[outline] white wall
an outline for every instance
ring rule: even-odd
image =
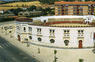
[[[37,17],[33,18],[34,22],[35,20],[39,20],[44,21],[44,20],[48,21],[48,19],[53,18],[81,18],[85,19],[85,23],[87,21],[92,22],[93,19],[95,19],[95,16],[91,15],[86,16],[88,15],[85,16],[83,16],[71,15],[67,16],[69,15],[65,16],[45,16]],[[89,17],[90,20],[88,20]]]
[[[52,39],[55,39],[55,43],[54,44],[59,46],[63,46],[66,47],[64,43],[63,34],[64,36],[63,31],[64,30],[70,30],[70,40],[69,38],[70,41],[68,47],[78,47],[78,40],[79,42],[78,35],[78,30],[84,30],[84,38],[79,40],[83,40],[83,46],[86,47],[93,47],[94,43],[93,42],[93,33],[92,35],[93,31],[93,29],[95,33],[95,28],[91,27],[87,27],[73,28],[64,28],[56,27],[52,27],[38,26],[34,26],[30,25],[28,26],[32,27],[32,35],[33,39],[31,40],[39,42],[37,39],[38,38],[37,33],[37,28],[41,28],[43,30],[41,31],[42,37],[41,36],[42,40],[41,42],[48,43],[52,44],[50,43],[49,34],[49,29],[54,29],[55,31],[55,38]]]

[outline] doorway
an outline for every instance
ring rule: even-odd
[[[20,39],[20,35],[18,35],[18,41],[22,40]]]
[[[83,47],[82,42],[82,40],[79,40],[79,46],[77,47],[82,48]]]

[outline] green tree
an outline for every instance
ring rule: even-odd
[[[24,10],[20,8],[16,8],[18,9],[10,9],[10,11],[16,15],[18,15],[19,12]]]
[[[27,9],[30,11],[36,10],[36,6],[32,5],[34,6],[32,6],[29,8]]]
[[[43,10],[42,7],[38,7],[37,6],[36,11],[42,11]]]

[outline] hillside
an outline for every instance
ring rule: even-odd
[[[5,11],[9,9],[12,9],[24,7],[28,7],[33,5],[37,6],[41,6],[40,2],[38,1],[34,1],[32,2],[20,2],[10,3],[4,4],[0,4],[0,10],[5,10]]]
[[[21,2],[9,3],[0,5],[1,6],[3,7],[4,6],[16,7],[29,6],[35,5],[36,6],[41,6],[39,1],[34,1],[32,2]]]
[[[20,7],[0,7],[0,11],[4,10],[5,11],[11,9],[22,8]]]
[[[34,5],[38,7],[42,7],[45,8],[55,6],[53,5],[47,4],[43,4],[38,1],[34,1],[32,2],[17,2],[13,3],[1,4],[0,6],[0,10],[5,10],[5,11],[9,9],[13,9],[18,8],[26,7],[26,8],[31,6]]]
[[[6,3],[4,1],[0,1],[0,5],[2,3]]]
[[[3,1],[0,1],[1,4]]]

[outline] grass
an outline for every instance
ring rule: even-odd
[[[20,7],[0,7],[0,10],[6,10],[4,11],[11,9],[22,8]]]
[[[5,10],[18,8],[25,7],[29,7],[33,5],[37,6],[41,6],[40,2],[38,1],[35,1],[31,2],[17,2],[4,4],[0,4],[0,10]]]
[[[18,7],[21,6],[19,7],[26,6],[30,6],[34,5],[37,6],[41,6],[39,1],[34,1],[32,2],[17,2],[4,4],[0,5],[0,6],[4,7],[2,6],[13,6],[16,7],[14,6]]]
[[[3,1],[0,1],[1,4]]]

